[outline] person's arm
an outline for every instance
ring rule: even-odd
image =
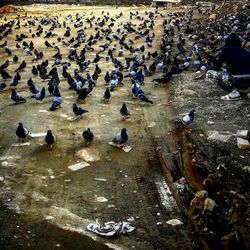
[[[220,71],[222,66],[225,61],[223,50],[220,55],[219,56],[219,57],[216,61],[213,66],[213,70],[218,71]]]

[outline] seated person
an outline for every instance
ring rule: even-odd
[[[247,95],[248,92],[250,92],[250,51],[242,47],[241,48],[242,43],[240,38],[236,34],[232,33],[225,39],[225,45],[222,50],[218,58],[214,64],[212,70],[207,71],[207,76],[209,80],[216,83],[224,90],[230,94],[221,97],[222,100],[238,100]],[[221,66],[225,63],[226,67],[226,71],[222,71]]]

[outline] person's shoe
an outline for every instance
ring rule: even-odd
[[[228,94],[224,96],[221,96],[221,100],[228,101],[234,101],[241,100],[242,98],[240,94],[237,90],[234,90]]]

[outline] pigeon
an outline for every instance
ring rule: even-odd
[[[113,138],[112,142],[119,145],[122,145],[128,141],[127,129],[126,128],[122,128],[121,132],[120,132]]]
[[[45,91],[45,87],[44,87],[41,89],[42,90],[32,96],[32,98],[35,98],[37,102],[42,102],[46,95]]]
[[[54,97],[54,98],[51,105],[50,110],[53,111],[59,108],[62,102],[62,98],[60,92],[58,88],[55,88],[53,93]]]
[[[52,48],[52,46],[47,40],[45,41],[45,45],[48,49],[49,47]]]
[[[25,140],[25,139],[30,133],[24,126],[23,128],[23,124],[20,122],[19,121],[18,126],[16,130],[16,134],[19,139],[23,141]]]
[[[48,144],[50,150],[51,148],[52,150],[52,148],[56,141],[56,137],[55,136],[52,132],[51,130],[48,130],[46,135],[45,138],[45,143]]]
[[[79,90],[77,101],[83,102],[85,100],[88,95],[88,93],[89,93],[87,88],[82,88],[81,90],[80,88],[80,92]]]
[[[72,107],[72,109],[76,117],[79,116],[82,118],[82,115],[87,112],[89,111],[83,109],[79,106],[76,106],[78,105],[74,103]]]
[[[5,69],[7,69],[9,65],[9,60],[6,60],[0,67],[0,68]]]
[[[153,79],[153,82],[156,82],[158,84],[164,84],[168,83],[171,79],[173,74],[172,73],[171,71],[168,71],[164,73],[161,78],[157,78]]]
[[[26,66],[27,65],[25,61],[23,60],[19,66],[15,71],[16,72],[24,69]]]
[[[138,97],[139,94],[143,94],[144,93],[142,89],[140,88],[139,84],[134,81],[132,83],[132,93],[134,97]]]
[[[34,66],[32,66],[32,74],[36,76],[38,75],[38,71],[36,67]]]
[[[98,53],[97,53],[93,61],[91,62],[94,63],[98,63],[99,61],[102,57],[98,55],[100,54]]]
[[[12,89],[11,98],[16,104],[25,103],[26,101],[27,100],[23,98],[20,94],[15,91],[17,90]]]
[[[32,77],[30,77],[27,82],[27,85],[30,86],[33,84],[34,84]]]
[[[30,92],[34,95],[38,93],[39,93],[39,91],[35,85],[36,84],[32,83],[29,85],[29,88]]]
[[[123,120],[124,120],[130,115],[129,110],[124,102],[122,106],[120,109],[120,113],[122,116]]]
[[[5,80],[13,77],[10,75],[9,74],[5,69],[1,68],[0,69],[0,73],[3,79]]]
[[[87,129],[83,131],[82,135],[86,143],[86,145],[90,145],[89,144],[93,139],[94,135],[91,131],[90,128],[87,128]]]
[[[5,48],[3,47],[7,46],[7,41],[4,42],[4,43],[0,45],[1,48]]]
[[[18,60],[18,59],[17,55],[14,55],[13,57],[13,61],[15,64]]]
[[[153,101],[148,99],[144,94],[145,93],[140,93],[137,97],[140,101],[145,102],[147,102],[153,104]]]
[[[154,61],[149,67],[149,69],[150,73],[155,72],[156,68],[156,61]]]
[[[103,95],[104,101],[106,103],[108,103],[111,96],[111,94],[109,88],[110,87],[107,87]]]
[[[48,84],[48,91],[50,95],[53,95],[54,91],[54,87],[51,81],[49,81]]]
[[[191,131],[191,130],[188,125],[192,123],[194,119],[195,109],[192,109],[190,112],[181,119],[179,119],[176,121],[175,122],[176,125],[181,125],[186,129],[190,131]]]
[[[11,84],[10,83],[10,87],[14,88],[18,85],[19,81],[19,78],[17,74],[13,77]]]
[[[4,90],[7,86],[5,83],[0,83],[0,91]]]

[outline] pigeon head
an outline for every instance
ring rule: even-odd
[[[192,122],[194,119],[194,117],[195,109],[193,109],[188,113],[190,114],[188,114]]]
[[[23,125],[20,121],[18,124],[19,127],[23,127]]]
[[[127,131],[127,129],[126,128],[122,128],[121,133],[126,133]]]
[[[194,116],[194,114],[196,110],[194,109],[193,109],[189,112],[189,116]]]
[[[49,129],[47,132],[47,134],[52,134],[52,130]]]

